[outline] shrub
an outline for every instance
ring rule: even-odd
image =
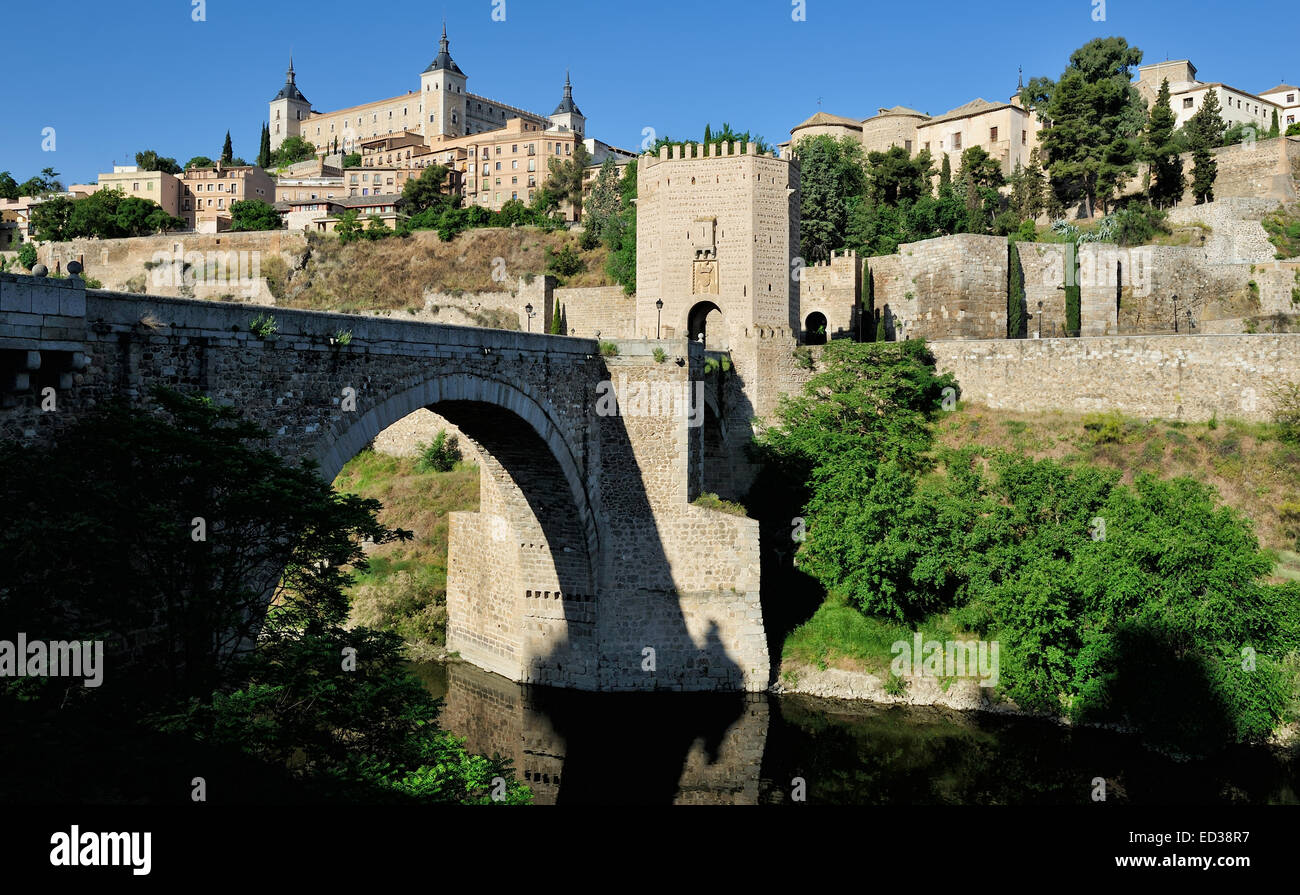
[[[611,357],[618,356],[619,350],[616,343],[603,340],[599,342],[599,350],[601,355],[605,357]]]
[[[26,270],[31,271],[37,263],[38,259],[37,251],[33,243],[25,242],[19,249],[17,255],[17,261]]]
[[[557,253],[548,248],[545,253],[546,261],[546,270],[561,279],[566,279],[583,271],[586,266],[583,260],[571,244],[566,243]]]
[[[748,511],[742,504],[722,499],[716,493],[706,492],[701,494],[693,501],[693,505],[704,508],[719,511],[733,516],[748,517]]]
[[[1272,387],[1269,392],[1273,405],[1273,420],[1278,426],[1280,435],[1284,440],[1294,443],[1300,443],[1300,382],[1284,382]]]
[[[653,357],[656,363],[663,363],[667,360],[667,355],[663,348],[656,347],[653,352]]]
[[[251,320],[249,325],[250,331],[260,339],[265,340],[271,339],[277,331],[277,327],[273,315],[264,313],[260,313]]]
[[[417,446],[419,453],[415,468],[421,472],[449,472],[455,467],[456,463],[462,460],[462,455],[456,436],[450,436],[444,431],[440,431],[430,444],[421,443]]]

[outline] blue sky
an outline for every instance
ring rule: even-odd
[[[819,109],[861,119],[883,106],[906,105],[935,115],[975,98],[1006,99],[1015,89],[1019,65],[1030,75],[1059,75],[1071,51],[1094,37],[1120,34],[1145,51],[1147,61],[1191,57],[1203,78],[1255,92],[1300,78],[1300,58],[1270,26],[1281,6],[1249,0],[1232,3],[1107,0],[1105,22],[1093,21],[1094,0],[869,2],[806,0],[806,21],[793,21],[793,0],[504,0],[505,22],[492,20],[502,0],[339,2],[332,0],[206,0],[206,21],[192,20],[193,0],[49,0],[39,5],[23,0],[4,15],[10,25],[39,20],[42,28],[21,26],[6,44],[2,62],[8,74],[0,166],[21,181],[46,166],[55,167],[64,183],[87,182],[146,147],[184,162],[194,155],[217,156],[228,128],[237,154],[252,160],[269,101],[283,83],[288,54],[293,52],[299,87],[321,112],[418,89],[418,74],[436,55],[442,15],[446,14],[453,57],[469,76],[470,91],[547,115],[560,99],[566,65],[572,70],[576,100],[588,119],[588,135],[629,149],[639,148],[645,127],[678,139],[699,136],[706,121],[751,130],[775,144],[786,138],[790,127]],[[42,132],[55,128],[55,151],[42,151]]]

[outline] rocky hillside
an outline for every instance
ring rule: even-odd
[[[606,248],[582,251],[576,236],[563,231],[552,233],[523,227],[506,229],[488,228],[471,230],[444,244],[433,231],[419,231],[406,238],[342,243],[331,237],[309,236],[305,249],[288,263],[277,256],[264,263],[262,273],[278,306],[351,312],[424,308],[426,294],[486,293],[507,290],[521,278],[547,273],[547,251],[559,252],[567,243],[581,260],[582,270],[561,280],[561,286],[596,286],[613,285],[605,272]]]

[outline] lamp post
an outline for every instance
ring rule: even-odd
[[[1042,326],[1043,308],[1044,302],[1040,300],[1037,304],[1038,308],[1038,339],[1041,340],[1042,336]]]
[[[525,310],[528,322],[528,331],[531,332],[531,320],[536,315],[533,307],[530,303],[525,306]]]
[[[658,299],[655,304],[657,311],[657,315],[656,338],[657,340],[661,338],[661,319],[663,304],[662,299]]]
[[[1172,295],[1173,309],[1174,332],[1179,333],[1178,314],[1177,305],[1178,299],[1177,295]]]

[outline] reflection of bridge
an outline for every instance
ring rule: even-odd
[[[768,704],[766,694],[697,694],[685,697],[642,694],[615,697],[523,687],[464,664],[448,665],[447,691],[440,725],[466,738],[466,747],[475,752],[512,758],[515,775],[534,791],[534,804],[595,803],[758,804],[760,789],[760,773],[768,730]]]
[[[275,309],[276,332],[266,340],[249,331],[256,309],[219,303],[84,291],[80,282],[0,275],[0,353],[5,389],[0,435],[28,442],[49,440],[95,405],[116,396],[147,403],[152,385],[198,390],[272,432],[271,447],[285,458],[313,458],[329,480],[380,431],[419,408],[431,408],[457,425],[484,456],[480,512],[452,515],[448,580],[449,646],[468,660],[515,680],[601,690],[756,690],[766,687],[769,667],[760,609],[758,523],[691,505],[703,488],[706,434],[680,414],[602,415],[596,411],[600,382],[616,378],[630,385],[681,390],[703,378],[703,351],[684,342],[624,343],[619,356],[604,358],[590,340]],[[42,398],[53,394],[58,410],[42,411]],[[664,347],[670,359],[656,363],[650,350]],[[332,338],[345,329],[351,340]]]

